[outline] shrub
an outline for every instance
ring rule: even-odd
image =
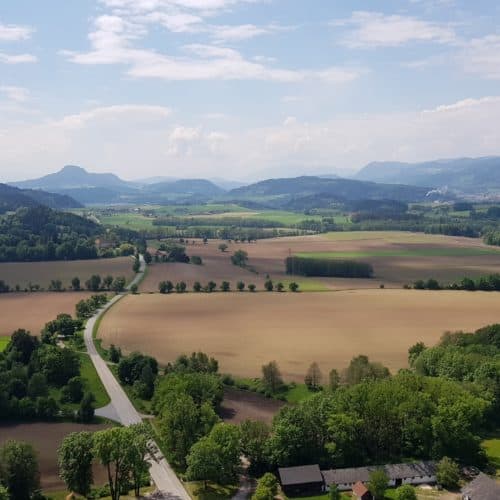
[[[191,259],[191,263],[195,265],[202,265],[203,263],[202,258],[199,256],[192,256]]]

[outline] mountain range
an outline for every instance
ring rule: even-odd
[[[188,179],[156,178],[139,181],[126,181],[113,174],[101,174],[91,173],[80,167],[74,166],[67,166],[58,172],[36,179],[13,183],[14,187],[43,190],[70,197],[85,205],[126,203],[131,204],[202,203],[210,201],[232,201],[250,204],[255,207],[302,209],[316,205],[327,206],[333,202],[341,202],[360,199],[393,199],[406,202],[425,200],[430,187],[375,183],[359,180],[337,178],[333,175],[321,177],[307,176],[292,178],[270,179],[256,183],[231,189],[224,189],[210,180],[202,179]]]
[[[495,192],[500,192],[500,157],[483,157],[481,158],[464,158],[432,161],[413,164],[396,162],[373,162],[364,167],[356,174],[355,179],[387,183],[402,183],[420,186],[431,186],[438,189],[447,188],[461,193],[472,194],[485,194]]]
[[[392,199],[404,202],[421,201],[437,198],[446,199],[465,194],[483,194],[500,193],[500,157],[485,157],[432,161],[414,164],[395,162],[372,162],[348,179],[334,175],[304,176],[263,180],[249,185],[218,179],[183,179],[171,177],[156,177],[133,181],[127,181],[111,173],[92,173],[79,166],[66,166],[58,172],[35,179],[10,183],[23,191],[15,196],[23,194],[32,200],[56,208],[60,208],[82,204],[132,204],[203,203],[211,201],[233,201],[257,207],[305,209],[314,206],[327,206],[333,202],[342,202],[363,199]],[[3,198],[8,197],[4,187]]]

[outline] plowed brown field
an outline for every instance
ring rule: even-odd
[[[47,289],[51,280],[61,280],[65,288],[69,288],[74,277],[79,277],[81,282],[82,288],[87,279],[94,274],[98,274],[103,277],[107,275],[120,276],[125,276],[127,280],[131,280],[134,274],[132,270],[133,260],[129,257],[122,257],[118,258],[72,261],[68,261],[13,263],[0,263],[0,278],[13,288],[18,284],[23,290],[30,283],[39,285],[43,288]]]
[[[90,294],[85,292],[63,292],[59,293],[51,292],[39,292],[35,293],[18,293],[0,294],[0,336],[9,336],[17,329],[23,328],[29,331],[33,334],[38,334],[44,325],[49,321],[53,319],[60,313],[66,313],[74,315],[75,307],[77,302],[90,296]]]
[[[365,354],[395,370],[407,366],[407,349],[417,341],[422,341],[429,345],[435,344],[445,330],[473,330],[490,323],[500,322],[500,293],[399,290],[364,290],[294,294],[290,293],[226,294],[145,295],[129,296],[120,302],[104,317],[99,334],[106,346],[112,343],[120,346],[127,352],[138,350],[154,356],[163,364],[171,361],[181,354],[201,350],[217,358],[222,372],[248,377],[259,376],[262,364],[275,359],[287,379],[302,380],[310,362],[317,361],[325,374],[332,368],[344,368],[354,355]]]

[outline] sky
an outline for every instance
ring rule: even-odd
[[[422,161],[440,158],[500,155],[500,3],[496,0],[141,0],[1,0],[0,5],[0,181],[22,180],[53,172],[68,164],[80,165],[94,172],[113,172],[127,179],[161,176],[221,178],[247,180],[280,176],[334,173],[349,175],[371,161]]]

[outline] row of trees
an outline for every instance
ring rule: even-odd
[[[175,284],[169,280],[160,282],[158,286],[159,292],[162,294],[169,294],[175,291],[177,293],[187,293],[187,284],[183,281],[179,282]],[[199,281],[195,281],[192,288],[194,292],[198,293],[202,292],[207,293],[212,293],[217,291],[218,287],[214,281],[209,281],[206,285],[202,285]],[[286,289],[283,283],[279,282],[275,284],[272,280],[267,280],[264,284],[264,289],[269,292],[275,291],[282,292]],[[240,292],[244,292],[246,288],[250,292],[256,292],[257,288],[255,284],[250,284],[246,285],[243,281],[238,281],[236,284],[236,289]],[[222,281],[218,289],[223,292],[231,292],[231,284],[227,281]],[[292,292],[299,292],[299,284],[295,282],[290,282],[287,288]]]
[[[422,290],[426,289],[431,290],[455,290],[478,291],[500,291],[500,274],[489,274],[491,275],[484,276],[474,279],[467,277],[462,278],[460,281],[446,284],[439,283],[436,279],[431,278],[425,281],[423,280],[418,280],[413,283],[412,288]]]
[[[95,294],[97,295],[92,295],[89,299],[85,299],[78,302],[75,307],[76,314],[77,318],[82,320],[87,319],[93,316],[97,310],[104,306],[109,300],[106,294]]]

